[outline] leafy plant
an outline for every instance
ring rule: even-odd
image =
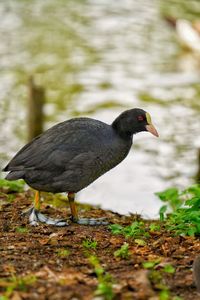
[[[153,261],[147,261],[142,263],[143,267],[146,269],[152,269],[157,265],[160,263],[160,259]]]
[[[156,194],[160,199],[161,201],[166,202],[169,204],[173,211],[180,207],[183,203],[182,199],[181,198],[181,194],[178,190],[177,188],[170,188],[161,192],[157,192]]]
[[[58,248],[57,253],[58,256],[63,258],[69,256],[70,252],[68,249],[59,249]]]
[[[142,239],[135,239],[134,242],[139,246],[145,246],[146,245],[146,241]]]
[[[18,277],[14,275],[11,276],[13,277],[3,280],[1,280],[1,285],[6,287],[5,290],[4,294],[2,295],[0,299],[3,300],[11,299],[10,298],[11,294],[16,290],[22,291],[26,291],[28,286],[29,286],[35,283],[36,281],[36,277],[33,275],[29,275],[21,277]]]
[[[183,235],[195,236],[200,234],[200,221],[199,223],[200,217],[200,185],[194,185],[181,192],[175,193],[173,194],[174,200],[172,200],[176,203],[175,194],[177,198],[177,204],[181,198],[181,206],[180,203],[176,205],[174,211],[170,214],[167,217],[164,225],[167,230],[174,231],[176,234]],[[161,199],[168,199],[168,192],[164,191],[164,192],[160,193]],[[168,202],[171,202],[170,198]],[[167,194],[165,197],[166,192]]]
[[[5,179],[0,179],[0,188],[9,192],[17,192],[19,193],[24,191],[24,187],[25,183],[24,180],[20,179],[20,180],[13,181],[9,181]]]
[[[87,249],[96,249],[97,245],[97,241],[95,240],[89,239],[85,239],[85,241],[84,239],[82,243],[83,247],[85,247]]]
[[[164,273],[173,274],[174,274],[175,270],[173,266],[171,264],[167,264],[162,266],[160,263],[160,259],[158,259],[154,261],[149,261],[143,262],[143,267],[149,270],[149,279],[154,286],[159,290],[159,298],[160,300],[164,300],[173,299],[172,297],[171,299],[171,294],[169,289],[168,286],[164,283],[163,276]]]
[[[21,233],[22,234],[30,232],[29,231],[29,229],[25,227],[16,227],[16,232]]]
[[[150,232],[154,232],[159,231],[161,227],[160,226],[159,224],[151,223],[149,227]]]
[[[98,283],[97,288],[95,292],[95,295],[104,297],[103,298],[103,299],[108,300],[112,300],[114,296],[112,280],[112,278],[110,274],[104,270],[100,263],[98,258],[96,256],[92,255],[89,257],[89,261],[94,268],[94,270],[98,280]]]
[[[160,291],[159,296],[159,300],[169,300],[170,298],[170,290],[169,292],[168,288],[164,288],[164,289]]]
[[[164,264],[163,271],[163,272],[171,274],[175,273],[175,268],[170,264],[166,264],[165,266]]]
[[[136,221],[131,224],[132,225],[126,226],[124,227],[118,224],[113,224],[109,226],[113,234],[121,234],[125,236],[126,238],[131,237],[136,238],[145,237],[145,238],[149,237],[149,234],[146,229],[144,222],[140,221]]]
[[[167,210],[167,205],[163,205],[160,209],[159,211],[160,221],[164,221],[165,217],[165,214]]]
[[[121,248],[115,251],[114,254],[115,257],[119,257],[124,259],[128,259],[129,255],[130,257],[129,249],[129,245],[128,243],[124,243],[121,247]]]
[[[6,300],[10,299],[6,296],[2,295],[1,297],[0,295],[0,300]]]

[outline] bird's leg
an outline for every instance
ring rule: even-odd
[[[35,193],[34,202],[34,208],[39,211],[40,209],[40,191],[36,191]]]
[[[75,193],[71,192],[68,193],[68,198],[71,212],[71,216],[72,222],[82,225],[107,225],[108,223],[108,222],[104,220],[107,218],[79,218],[78,215],[77,209],[76,205],[74,201],[75,199]]]
[[[75,193],[71,192],[68,193],[68,197],[71,213],[71,218],[73,222],[77,222],[78,220],[78,214],[76,205],[74,201],[75,197]]]
[[[29,209],[26,213],[30,214],[29,215],[29,221],[30,225],[34,225],[32,226],[38,225],[39,222],[49,224],[47,225],[52,225],[60,227],[70,225],[65,220],[61,219],[54,219],[44,215],[45,214],[40,213],[39,208],[40,210],[40,192],[38,191],[36,191],[34,199],[34,206]]]

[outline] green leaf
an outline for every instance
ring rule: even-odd
[[[121,248],[115,251],[114,254],[115,257],[120,257],[126,259],[128,258],[130,254],[129,253],[128,248],[129,250],[129,245],[128,243],[124,243],[121,247]]]
[[[166,264],[163,269],[164,272],[172,274],[175,273],[175,268],[170,264]]]
[[[160,229],[160,225],[159,224],[151,223],[149,227],[150,231],[153,232],[161,230]]]
[[[142,264],[145,269],[153,269],[160,261],[161,260],[157,260],[155,261],[151,261],[143,262]]]
[[[145,246],[146,245],[146,241],[141,239],[136,239],[134,240],[135,242],[136,243],[140,246]]]
[[[114,234],[121,234],[123,229],[123,227],[121,225],[117,224],[111,224],[113,225],[109,225],[109,229],[111,229],[113,235]]]
[[[29,231],[29,229],[25,227],[16,227],[16,232],[24,234],[22,233],[28,233]]]
[[[165,217],[164,214],[167,210],[167,205],[165,205],[161,207],[159,211],[160,219],[160,221],[164,221]]]
[[[169,300],[170,298],[170,294],[169,290],[165,289],[167,290],[162,290],[159,294],[159,300]]]
[[[82,242],[83,247],[85,247],[87,249],[96,249],[97,245],[97,241],[91,239],[87,239]]]

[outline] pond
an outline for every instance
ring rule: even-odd
[[[134,144],[131,152],[124,162],[79,193],[78,198],[82,202],[97,204],[104,208],[111,209],[120,213],[141,213],[145,216],[155,217],[161,204],[154,195],[155,192],[174,185],[182,188],[194,182],[194,178],[197,171],[197,150],[200,146],[199,132],[200,92],[200,58],[192,53],[183,51],[177,39],[175,32],[163,18],[163,12],[173,13],[182,18],[195,19],[200,11],[200,1],[191,1],[189,8],[186,1],[169,1],[167,6],[166,1],[132,0],[119,1],[91,0],[46,1],[32,0],[11,0],[0,3],[0,76],[0,122],[1,126],[0,145],[0,158],[2,167],[27,140],[27,117],[28,79],[33,76],[37,84],[45,88],[46,93],[45,116],[45,129],[54,124],[72,117],[88,116],[110,123],[123,110],[134,107],[140,107],[149,112],[160,135],[159,140],[146,133],[142,133],[134,137]]]

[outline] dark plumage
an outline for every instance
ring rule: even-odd
[[[12,180],[23,178],[30,186],[39,191],[58,192],[71,192],[75,193],[83,189],[103,174],[119,164],[127,155],[131,147],[133,134],[143,131],[149,131],[157,136],[157,132],[151,123],[150,115],[141,109],[132,109],[124,112],[109,125],[97,120],[89,118],[77,118],[62,122],[54,126],[34,139],[20,150],[4,169],[4,171],[10,171],[5,179]]]

